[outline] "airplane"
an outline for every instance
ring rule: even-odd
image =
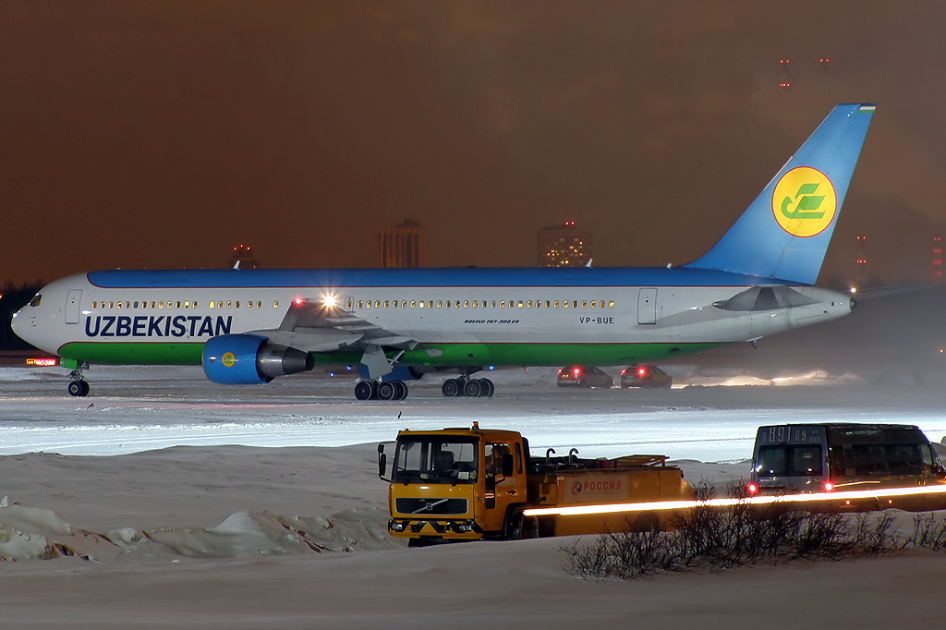
[[[497,268],[106,270],[76,274],[46,285],[12,320],[14,332],[32,345],[59,356],[61,366],[72,369],[68,393],[83,397],[91,391],[83,372],[92,364],[201,365],[209,381],[224,384],[258,384],[313,369],[316,364],[357,366],[362,376],[353,389],[358,400],[403,400],[409,392],[405,382],[442,369],[460,374],[442,382],[444,396],[493,396],[494,384],[487,378],[470,378],[487,366],[617,365],[652,362],[729,343],[756,341],[764,336],[846,316],[856,304],[850,295],[814,286],[876,105],[860,103],[837,105],[714,246],[695,261],[675,268]]]

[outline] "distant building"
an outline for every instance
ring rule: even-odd
[[[790,59],[780,59],[780,78],[779,87],[784,90],[787,90],[791,88],[790,63]]]
[[[932,278],[934,282],[940,282],[943,280],[942,259],[942,244],[941,237],[933,237],[932,260]]]
[[[425,263],[424,233],[422,225],[418,221],[407,220],[395,227],[382,229],[378,232],[377,247],[377,268],[408,268],[423,267]]]
[[[566,221],[563,225],[549,226],[538,231],[538,264],[542,267],[578,267],[585,266],[592,257],[592,233],[588,230],[577,228],[574,221]]]
[[[866,235],[856,235],[856,246],[857,248],[855,262],[854,286],[860,288],[864,287],[868,278]]]
[[[233,252],[230,260],[229,267],[232,268],[239,263],[239,269],[254,269],[259,267],[258,263],[252,254],[250,247],[242,244],[233,248]]]

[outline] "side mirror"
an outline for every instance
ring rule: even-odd
[[[381,479],[385,481],[390,481],[390,479],[385,478],[386,466],[386,455],[384,452],[384,444],[378,444],[378,462],[379,470],[378,474]]]

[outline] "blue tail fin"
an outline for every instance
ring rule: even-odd
[[[846,104],[836,106],[822,123],[711,250],[685,267],[715,269],[812,285],[816,280],[870,122],[875,108],[874,104]]]

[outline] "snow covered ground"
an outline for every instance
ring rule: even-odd
[[[556,388],[553,369],[505,370],[491,374],[498,390],[494,399],[443,399],[437,377],[412,384],[411,398],[401,403],[358,403],[351,398],[352,377],[315,374],[278,380],[267,386],[229,389],[206,382],[199,368],[95,368],[89,371],[93,394],[85,400],[67,397],[65,372],[52,368],[0,368],[0,497],[9,497],[0,509],[0,555],[17,561],[0,563],[0,628],[418,628],[445,625],[460,629],[496,624],[555,629],[590,623],[712,628],[805,627],[846,628],[936,627],[944,623],[938,604],[946,560],[940,553],[913,551],[901,556],[842,562],[805,562],[744,568],[719,574],[682,574],[626,583],[581,581],[563,570],[562,539],[474,543],[412,550],[386,536],[386,485],[377,476],[375,444],[394,438],[398,429],[480,425],[517,429],[529,437],[535,454],[578,447],[584,457],[660,452],[678,461],[690,481],[709,480],[720,486],[744,478],[756,426],[771,423],[844,420],[917,423],[934,442],[946,435],[939,371],[888,378],[872,369],[792,369],[786,364],[774,373],[723,365],[733,356],[721,355],[711,369],[693,363],[667,366],[679,385],[671,391],[601,390],[575,391]],[[39,560],[52,543],[79,555]],[[911,530],[912,515],[902,513],[898,522],[903,531]]]
[[[584,457],[658,452],[677,460],[689,481],[709,480],[721,487],[745,477],[755,428],[764,423],[843,421],[915,423],[936,443],[946,436],[946,334],[940,320],[946,309],[946,291],[883,302],[865,302],[847,319],[746,345],[730,346],[663,365],[677,383],[672,391],[599,390],[573,391],[556,388],[553,369],[503,370],[490,374],[498,389],[494,399],[444,399],[438,391],[442,376],[411,383],[411,397],[400,403],[354,402],[351,375],[304,374],[256,387],[229,388],[208,383],[199,368],[91,368],[92,395],[82,400],[66,396],[66,371],[54,368],[0,367],[0,500],[0,556],[18,560],[0,563],[0,628],[339,628],[479,628],[496,625],[554,630],[589,625],[716,629],[797,628],[867,629],[944,626],[940,601],[946,561],[942,553],[914,550],[895,556],[840,562],[798,562],[747,567],[718,574],[689,573],[631,582],[583,582],[563,570],[562,539],[473,543],[412,550],[386,536],[386,484],[377,478],[376,444],[394,438],[398,429],[480,425],[516,429],[529,437],[535,455],[577,447]],[[898,512],[899,530],[911,532],[913,515]],[[46,552],[57,544],[89,559]]]

